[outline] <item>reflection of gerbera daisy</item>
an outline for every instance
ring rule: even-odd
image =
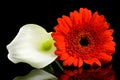
[[[54,28],[56,32],[54,32],[53,31],[52,36],[56,42],[55,45],[57,48],[56,53],[59,57],[59,59],[63,61],[63,65],[65,66],[68,65],[68,66],[73,64],[75,66],[81,67],[83,64],[83,62],[87,64],[93,65],[94,63],[100,66],[101,66],[101,63],[107,63],[112,60],[112,56],[111,56],[115,51],[115,43],[111,40],[113,40],[113,37],[111,36],[113,32],[113,29],[109,29],[109,25],[106,21],[103,15],[98,15],[98,12],[95,12],[92,16],[92,12],[89,10],[85,8],[80,8],[80,12],[75,11],[70,13],[70,17],[64,16],[61,17],[63,18],[58,18],[58,25]]]
[[[96,70],[91,69],[89,70],[84,70],[81,68],[77,69],[73,71],[69,70],[65,70],[64,72],[65,73],[61,75],[59,80],[115,80],[115,73],[112,69],[112,65],[109,65],[111,66],[107,66]]]

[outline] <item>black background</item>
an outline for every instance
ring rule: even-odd
[[[32,67],[27,64],[22,63],[16,64],[14,64],[8,60],[7,56],[8,52],[7,53],[6,45],[10,43],[16,35],[21,26],[31,23],[37,24],[42,26],[49,32],[54,31],[53,28],[56,24],[57,26],[57,18],[63,16],[61,15],[65,15],[69,16],[69,12],[76,10],[79,10],[81,7],[90,9],[92,12],[99,11],[97,12],[101,15],[102,13],[106,18],[107,22],[111,23],[110,24],[110,27],[114,29],[115,31],[113,35],[114,39],[114,40],[116,43],[116,51],[114,55],[113,56],[112,64],[116,75],[116,79],[120,78],[119,77],[120,71],[120,52],[119,54],[120,46],[120,14],[119,9],[120,5],[116,3],[120,3],[113,0],[114,1],[106,0],[73,0],[69,1],[63,0],[46,0],[42,1],[37,1],[39,2],[34,1],[30,1],[26,2],[22,1],[7,2],[3,2],[0,13],[1,14],[0,23],[1,21],[0,30],[0,80],[11,80],[15,77],[19,75],[23,75],[28,73],[29,71],[33,69]]]

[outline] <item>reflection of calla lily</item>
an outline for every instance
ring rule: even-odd
[[[15,77],[13,80],[58,80],[56,79],[58,78],[53,75],[43,70],[39,69],[35,69],[33,70],[28,74],[24,76]]]
[[[12,61],[14,63],[24,62],[29,64],[33,67],[38,68],[42,68],[48,65],[56,59],[57,57],[54,53],[54,52],[56,49],[54,46],[54,41],[51,36],[51,33],[47,33],[45,29],[37,25],[33,24],[29,24],[25,25],[21,28],[19,32],[13,41],[8,45],[7,44],[8,53],[9,51],[8,58],[8,59]]]
[[[113,70],[112,69],[112,65],[105,67],[94,70],[95,69],[83,70],[83,68],[80,68],[73,71],[69,70],[65,70],[63,75],[60,76],[60,80],[115,80],[115,74]]]

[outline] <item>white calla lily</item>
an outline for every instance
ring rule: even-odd
[[[54,53],[56,49],[54,45],[54,41],[52,37],[51,38],[51,33],[47,33],[47,31],[43,28],[42,27],[35,24],[27,24],[20,28],[20,29],[17,35],[10,44],[7,45],[8,53],[9,51],[8,58],[8,59],[14,63],[17,63],[22,62],[27,63],[33,67],[38,68],[42,68],[48,65],[54,61],[57,57]]]
[[[57,80],[59,79],[55,76],[43,70],[39,69],[35,69],[31,71],[31,72],[24,76],[18,76],[13,79],[14,80]]]

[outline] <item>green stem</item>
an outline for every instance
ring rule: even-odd
[[[50,65],[50,69],[53,74],[54,74],[54,70],[52,65]]]
[[[54,74],[54,70],[52,65],[51,64],[49,65],[45,67],[44,66],[44,70],[50,73]]]
[[[58,61],[55,61],[59,68],[63,71],[63,67],[61,65]]]

